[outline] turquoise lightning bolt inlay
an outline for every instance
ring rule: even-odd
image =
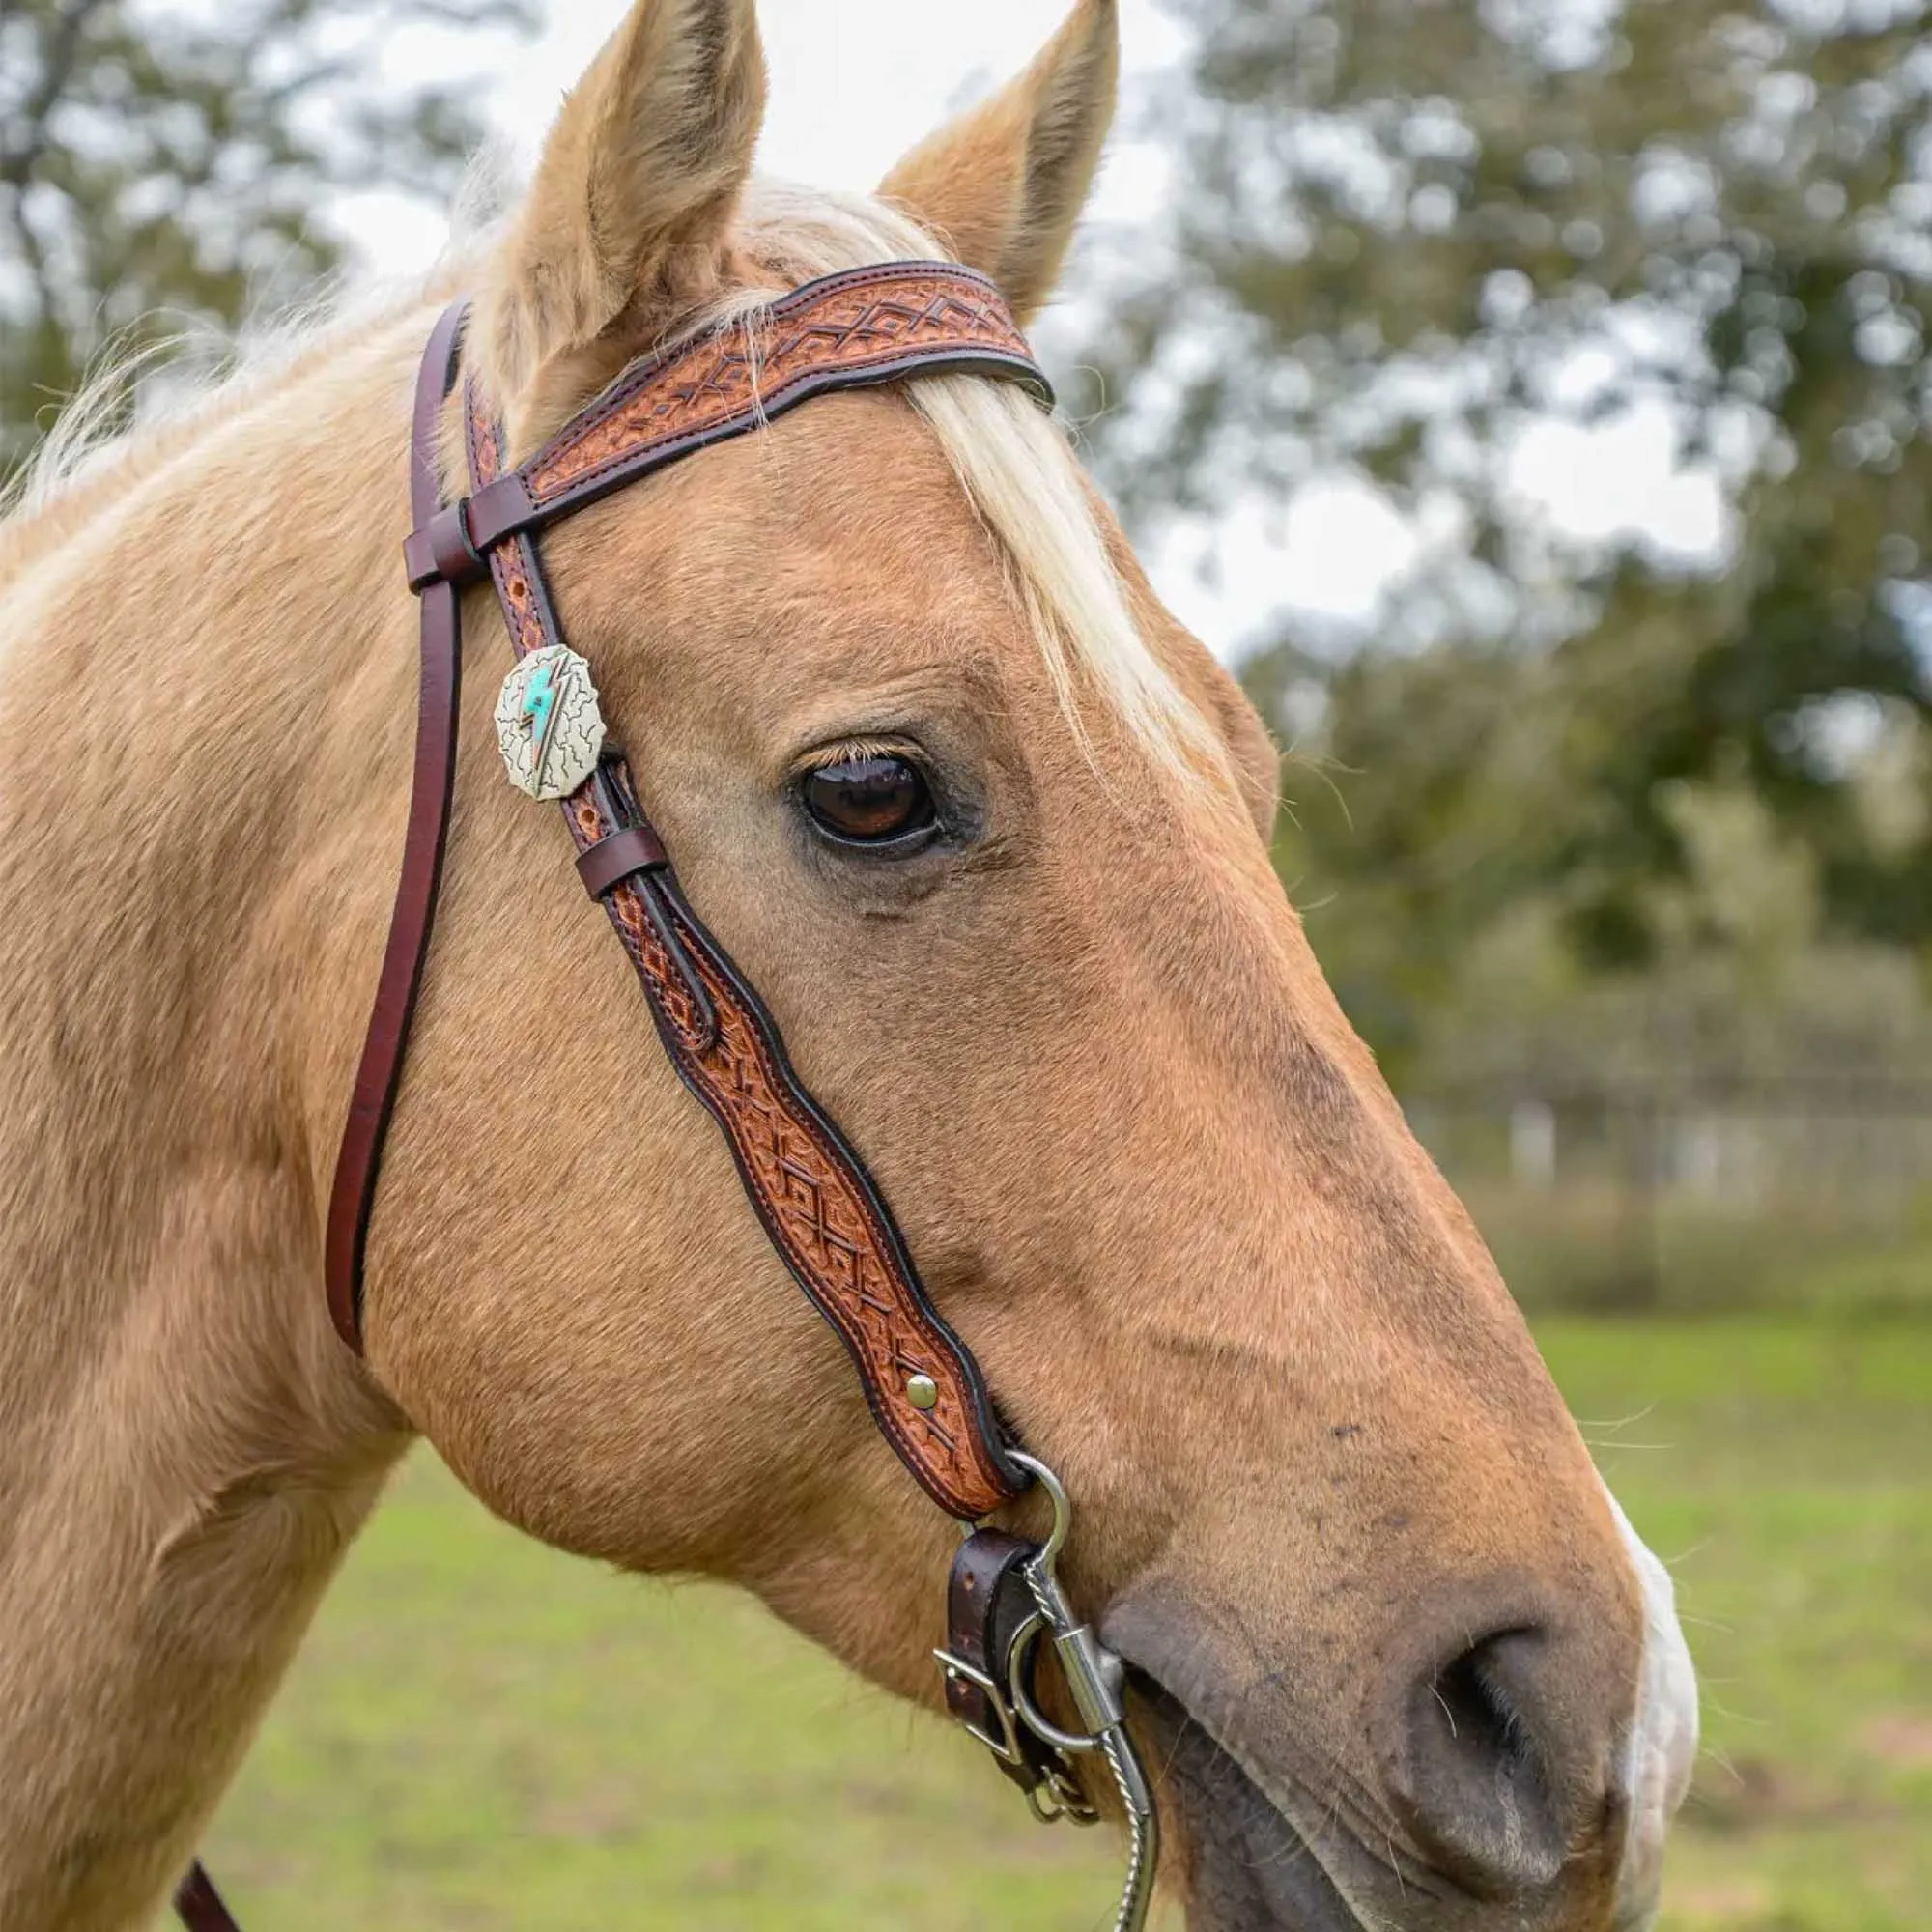
[[[607,736],[587,665],[563,646],[551,646],[526,657],[506,675],[495,716],[498,743],[511,782],[530,797],[545,799],[564,798],[591,775]]]
[[[531,772],[533,784],[542,785],[552,738],[559,711],[556,681],[557,664],[554,659],[538,666],[526,691],[522,708],[522,721],[531,747]]]

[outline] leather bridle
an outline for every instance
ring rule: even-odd
[[[409,585],[420,600],[420,681],[413,778],[399,886],[330,1196],[325,1252],[328,1310],[345,1343],[360,1353],[364,1259],[387,1126],[395,1105],[436,911],[455,777],[463,591],[493,580],[515,659],[496,717],[510,780],[532,796],[560,800],[585,892],[602,905],[637,973],[660,1040],[680,1077],[723,1131],[749,1200],[781,1260],[851,1353],[876,1425],[916,1480],[963,1528],[948,1589],[949,1646],[938,1654],[949,1710],[984,1743],[1040,1818],[1092,1822],[1098,1813],[1076,1765],[1093,1754],[1106,1760],[1127,1813],[1132,1845],[1116,1932],[1137,1932],[1147,1919],[1157,1850],[1157,1822],[1148,1779],[1124,1722],[1121,1664],[1072,1612],[1055,1567],[1072,1520],[1065,1491],[998,1416],[974,1354],[933,1306],[891,1210],[847,1138],[802,1084],[762,1002],[684,897],[668,855],[645,815],[623,753],[606,735],[588,666],[566,646],[543,574],[538,538],[554,523],[700,448],[753,431],[815,395],[952,372],[1018,383],[1050,407],[1051,390],[996,287],[954,264],[908,262],[861,269],[809,283],[769,306],[632,366],[525,464],[506,470],[506,436],[471,376],[462,397],[470,495],[443,501],[439,450],[443,411],[460,379],[467,302],[453,303],[433,330],[416,382],[410,477],[414,529],[404,547]],[[976,1524],[1037,1481],[1054,1507],[1044,1544]],[[1050,1639],[1082,1728],[1059,1727],[1039,1709],[1033,1677],[1041,1639]],[[198,1863],[175,1900],[191,1932],[231,1932],[234,1923]]]

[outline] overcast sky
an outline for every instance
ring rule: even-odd
[[[888,0],[762,0],[760,15],[771,76],[770,102],[758,164],[768,172],[838,187],[870,188],[904,152],[957,109],[1022,69],[1057,27],[1063,10],[1048,0],[975,0],[971,7],[890,4]],[[547,23],[533,43],[420,32],[394,36],[386,59],[396,72],[421,71],[427,53],[443,72],[474,72],[498,132],[528,159],[564,96],[627,10],[627,0],[548,0]],[[409,269],[440,232],[427,213],[374,202],[357,208],[356,233],[379,269]],[[1185,50],[1181,32],[1152,0],[1122,0],[1123,41],[1129,79],[1174,64]]]
[[[1055,0],[974,0],[966,7],[887,0],[761,0],[760,13],[771,73],[771,100],[759,159],[765,171],[827,185],[868,189],[908,148],[957,109],[1021,69],[1055,29],[1064,10]],[[1213,648],[1232,657],[1269,614],[1288,607],[1326,625],[1368,634],[1390,582],[1406,568],[1428,568],[1413,530],[1366,480],[1342,477],[1305,484],[1282,501],[1248,501],[1211,526],[1194,526],[1148,561],[1162,595]],[[1698,550],[1719,538],[1719,498],[1706,480],[1678,473],[1670,421],[1655,408],[1590,426],[1552,423],[1522,451],[1520,485],[1565,527],[1599,539],[1640,530],[1678,548]],[[547,25],[533,42],[511,43],[481,35],[397,35],[385,54],[395,71],[471,72],[501,136],[527,160],[562,99],[626,9],[627,0],[548,0]],[[394,196],[361,197],[345,209],[346,224],[379,272],[412,271],[438,252],[445,228],[433,213]],[[1185,58],[1185,36],[1152,0],[1122,0],[1127,91]],[[1138,204],[1176,191],[1147,156],[1117,140],[1097,200],[1100,219],[1120,219]],[[1213,582],[1199,576],[1193,560],[1212,553]]]

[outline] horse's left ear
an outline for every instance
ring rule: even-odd
[[[945,241],[961,261],[994,277],[1023,323],[1050,297],[1095,171],[1115,107],[1119,68],[1119,24],[1117,0],[1082,0],[1060,32],[1019,79],[916,148],[892,170],[879,189]]]
[[[499,255],[494,286],[485,293],[484,319],[499,381],[514,397],[550,362],[591,348],[610,332],[644,334],[703,298],[720,273],[731,214],[750,169],[764,107],[765,72],[753,0],[633,0],[627,15],[567,99],[545,147],[532,186]]]

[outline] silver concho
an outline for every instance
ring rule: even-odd
[[[565,645],[552,645],[526,656],[506,677],[495,715],[498,741],[511,783],[527,795],[542,800],[560,799],[575,791],[595,768],[607,734],[587,662]]]

